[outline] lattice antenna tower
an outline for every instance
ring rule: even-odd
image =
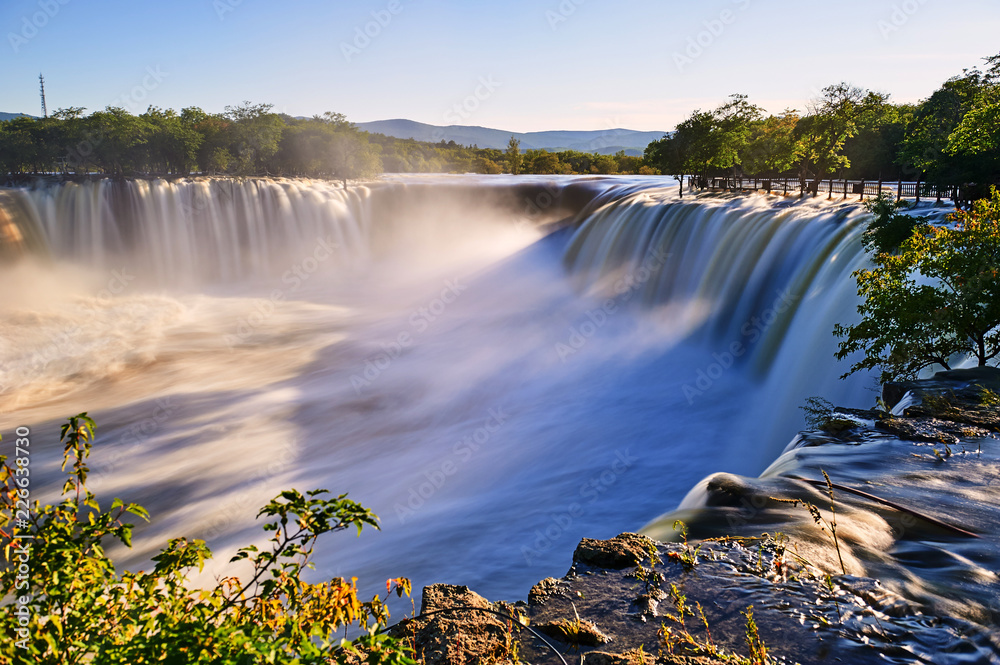
[[[44,79],[43,75],[40,73],[39,77],[40,85],[41,109],[43,118],[47,118],[47,108],[45,96]]]

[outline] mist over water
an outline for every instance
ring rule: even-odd
[[[660,179],[423,177],[341,189],[323,181],[214,180],[60,184],[19,192],[18,225],[42,230],[51,256],[5,262],[0,300],[0,430],[31,425],[43,459],[34,460],[35,490],[52,499],[59,488],[57,429],[60,420],[86,409],[99,424],[92,460],[93,490],[106,501],[117,495],[150,508],[153,524],[137,528],[135,549],[119,560],[140,566],[171,536],[206,538],[222,567],[236,547],[264,539],[253,517],[260,506],[286,487],[344,492],[382,516],[382,532],[329,537],[319,544],[316,577],[355,576],[373,592],[390,576],[410,576],[417,587],[439,581],[466,585],[491,598],[519,598],[540,578],[564,573],[580,537],[601,538],[636,529],[677,504],[700,478],[719,471],[756,475],[775,459],[802,423],[798,407],[809,394],[867,407],[866,377],[839,383],[832,323],[850,320],[856,303],[850,272],[862,262],[858,208],[816,201],[789,205],[777,197],[679,199]]]

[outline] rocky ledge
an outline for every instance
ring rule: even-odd
[[[584,539],[575,551],[566,576],[541,580],[524,601],[491,603],[466,587],[435,585],[424,589],[420,615],[396,627],[425,663],[585,663],[589,665],[749,663],[1000,663],[1000,516],[1000,369],[941,372],[930,380],[884,386],[883,399],[889,411],[830,408],[792,442],[781,457],[757,479],[718,474],[701,482],[680,508],[644,527],[645,535],[625,533],[606,541]]]

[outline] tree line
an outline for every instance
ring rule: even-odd
[[[947,80],[928,98],[917,104],[893,104],[888,94],[841,83],[825,87],[804,113],[791,109],[768,115],[745,95],[735,94],[715,110],[697,110],[678,125],[675,132],[647,146],[644,157],[647,164],[665,174],[707,177],[749,175],[771,177],[794,177],[813,189],[829,177],[853,179],[916,180],[942,186],[969,183],[987,184],[1000,181],[1000,55],[985,58],[985,72],[975,67]]]
[[[237,106],[227,106],[222,114],[210,114],[194,106],[179,112],[152,107],[137,116],[117,106],[85,115],[83,108],[60,109],[46,119],[22,116],[0,123],[0,171],[11,175],[51,173],[72,174],[98,173],[111,176],[162,175],[185,175],[193,173],[248,175],[273,174],[324,176],[343,178],[371,177],[383,170],[376,147],[340,114],[328,113],[303,120],[272,112],[272,105],[246,102]]]
[[[590,174],[653,173],[641,157],[624,154],[602,155],[573,151],[520,150],[516,141],[506,150],[459,145],[453,141],[432,143],[361,132],[341,114],[329,112],[309,118],[297,118],[273,112],[273,105],[245,102],[236,106],[227,106],[222,114],[210,114],[194,106],[178,112],[151,107],[137,116],[120,107],[111,107],[85,115],[82,107],[63,108],[44,118],[21,116],[0,123],[0,173],[12,176],[36,174],[100,174],[117,177],[205,174],[305,176],[341,179],[368,178],[387,172]]]

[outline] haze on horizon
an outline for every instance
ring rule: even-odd
[[[840,81],[891,93],[895,102],[914,102],[926,97],[948,78],[1000,51],[1000,5],[986,0],[845,0],[839,3],[748,0],[602,2],[598,0],[523,0],[475,5],[454,0],[377,0],[337,4],[311,0],[281,5],[255,0],[178,0],[168,3],[137,3],[124,0],[5,0],[0,7],[0,25],[3,29],[0,111],[39,114],[38,73],[45,74],[49,112],[74,105],[92,111],[116,104],[138,114],[150,105],[178,109],[196,105],[212,113],[245,100],[273,103],[276,111],[302,117],[335,110],[355,122],[401,118],[437,125],[476,125],[515,131],[630,129],[651,131],[670,130],[694,109],[715,107],[731,93],[743,93],[770,112],[803,107],[825,86]]]

